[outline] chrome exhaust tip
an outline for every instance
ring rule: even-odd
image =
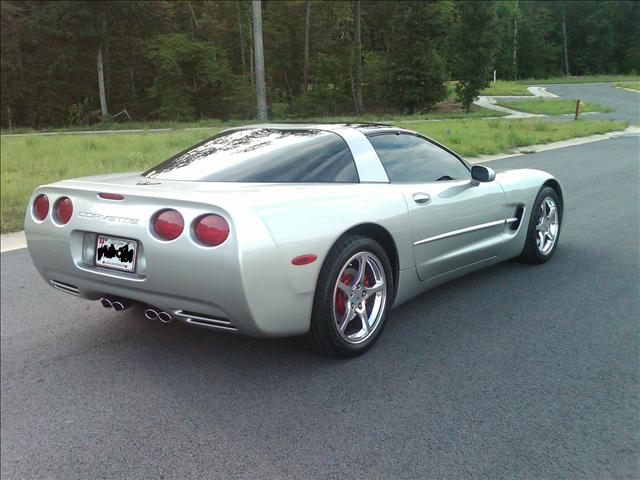
[[[171,315],[169,313],[162,311],[164,312],[159,312],[157,318],[162,322],[166,324],[170,323],[173,319]]]
[[[154,309],[148,308],[150,309],[146,309],[144,313],[145,317],[150,320],[154,320],[158,319],[158,312]]]
[[[102,298],[100,301],[103,307],[107,308],[111,308],[114,306],[112,302],[112,301],[107,298]]]
[[[130,306],[120,301],[113,301],[112,304],[114,310],[119,311],[119,312],[124,310]]]

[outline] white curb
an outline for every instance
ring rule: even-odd
[[[2,234],[0,237],[0,247],[1,253],[5,252],[19,249],[26,248],[26,240],[25,236],[24,231],[14,232],[15,233]]]
[[[547,91],[545,87],[535,86],[531,86],[527,88],[529,92],[531,92],[534,96],[542,98],[558,98],[558,95],[556,95],[552,93]]]

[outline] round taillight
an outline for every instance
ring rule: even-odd
[[[34,214],[38,220],[43,220],[47,217],[49,209],[49,201],[47,196],[43,194],[39,194],[36,198],[33,205],[34,210]]]
[[[59,223],[64,224],[68,223],[71,218],[73,211],[73,205],[71,200],[67,197],[62,197],[55,203],[55,215],[56,219]]]
[[[173,240],[179,237],[183,231],[184,227],[184,221],[182,215],[178,212],[174,210],[164,210],[157,215],[153,223],[153,230],[155,231],[156,235],[165,240]]]
[[[230,229],[228,222],[221,216],[214,214],[210,214],[199,218],[195,223],[194,228],[194,234],[197,240],[202,244],[206,246],[217,246],[225,242],[229,235]]]

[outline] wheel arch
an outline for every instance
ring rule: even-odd
[[[346,235],[352,234],[364,236],[376,241],[381,245],[388,257],[392,267],[394,287],[392,298],[394,301],[398,289],[399,271],[399,258],[396,244],[392,236],[388,230],[380,225],[375,223],[363,223],[354,226],[342,233],[335,241],[334,246],[339,240],[339,239]]]
[[[562,189],[559,183],[556,179],[552,178],[551,178],[544,182],[543,187],[547,186],[548,187],[552,188],[557,194],[559,198],[562,207],[564,207],[564,201]]]

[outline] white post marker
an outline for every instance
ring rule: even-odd
[[[493,81],[495,84],[496,80],[496,71],[494,68],[493,75]]]

